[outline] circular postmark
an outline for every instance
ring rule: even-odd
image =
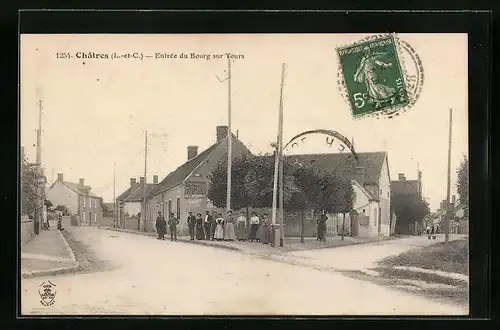
[[[292,156],[296,153],[307,150],[312,144],[316,145],[320,144],[320,147],[323,147],[336,153],[345,153],[357,163],[358,157],[352,143],[344,136],[336,131],[328,129],[315,129],[302,132],[292,137],[283,147],[283,152],[285,155]]]
[[[420,97],[424,80],[424,72],[422,62],[415,50],[409,43],[400,39],[395,33],[374,35],[359,40],[349,45],[342,46],[337,48],[338,70],[337,81],[341,95],[351,109],[353,117],[357,119],[364,117],[391,118],[410,109]]]

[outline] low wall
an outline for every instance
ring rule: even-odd
[[[23,245],[31,239],[34,235],[34,222],[26,216],[21,216],[20,224],[21,236],[21,246]]]

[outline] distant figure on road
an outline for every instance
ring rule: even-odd
[[[432,226],[431,231],[432,239],[436,239],[436,231],[435,226]]]
[[[62,225],[62,216],[63,215],[59,214],[57,216],[57,230],[63,231],[61,230],[63,230]]]
[[[263,244],[269,244],[271,241],[271,230],[270,226],[271,224],[267,213],[263,214],[263,218],[261,223],[261,227],[259,231],[260,233],[260,240],[261,240]]]
[[[208,240],[212,239],[213,238],[212,229],[213,217],[210,215],[209,211],[205,211],[204,221],[203,225],[204,227],[205,239]]]
[[[214,235],[214,239],[218,241],[222,241],[224,238],[224,220],[221,213],[219,213],[215,221],[216,226],[215,228]]]
[[[427,236],[428,234],[428,239],[431,239],[431,230],[430,226],[427,226],[426,230]]]
[[[164,240],[165,239],[164,234],[165,236],[166,228],[167,224],[164,218],[161,213],[162,212],[158,212],[158,215],[156,221],[156,227],[158,235],[158,239]]]
[[[194,240],[195,233],[196,217],[191,213],[193,212],[189,212],[189,214],[187,218],[188,228],[189,232],[190,240]]]
[[[205,237],[203,225],[203,219],[201,213],[198,213],[196,217],[196,239],[199,240],[204,240]]]
[[[179,224],[179,220],[174,216],[174,213],[170,213],[168,223],[171,236],[171,240],[174,241],[174,240],[177,241],[177,224]]]
[[[247,237],[246,232],[246,218],[244,214],[244,212],[240,212],[240,216],[237,219],[237,223],[236,234],[238,241],[245,241]]]
[[[251,242],[256,241],[258,240],[257,235],[258,230],[260,221],[259,217],[258,217],[256,212],[252,212],[252,216],[250,219],[250,232],[249,239]]]
[[[231,241],[233,241],[235,238],[234,217],[233,219],[232,213],[233,212],[229,210],[227,213],[227,215],[226,219],[224,223],[224,240]]]

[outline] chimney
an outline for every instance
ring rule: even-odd
[[[216,129],[216,141],[218,142],[223,139],[225,139],[228,135],[228,126],[217,126]]]
[[[82,189],[83,188],[85,187],[84,182],[84,180],[85,179],[81,178],[79,180],[79,185]]]
[[[364,181],[365,169],[364,167],[356,167],[355,177],[356,181],[363,186],[364,185]]]
[[[140,183],[142,186],[145,182],[145,177],[140,177]]]
[[[134,188],[136,185],[136,179],[134,178],[130,178],[130,188],[133,189],[134,189]]]
[[[405,174],[403,173],[398,173],[398,180],[401,181],[406,181]]]
[[[158,184],[158,175],[153,175],[153,182],[154,184]]]
[[[187,148],[188,160],[190,160],[198,155],[198,146],[188,146]]]
[[[57,176],[57,180],[62,182],[63,180],[63,173],[58,173]]]

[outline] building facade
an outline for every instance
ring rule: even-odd
[[[361,237],[390,236],[391,214],[390,205],[391,197],[389,165],[387,152],[379,152],[357,153],[357,162],[350,154],[344,153],[309,154],[287,156],[292,162],[302,164],[309,164],[321,172],[328,173],[334,170],[342,177],[347,180],[351,180],[355,196],[353,220],[350,214],[346,214],[345,224],[343,218],[343,214],[328,214],[327,229],[327,235],[332,236],[340,234],[343,230],[346,235]]]
[[[227,158],[228,150],[228,126],[218,126],[216,129],[216,142],[204,151],[198,154],[198,146],[187,146],[187,161],[165,177],[149,195],[148,200],[148,209],[146,213],[147,229],[153,231],[157,212],[162,212],[167,219],[168,214],[173,213],[180,221],[178,228],[181,233],[187,233],[187,217],[189,212],[194,212],[192,214],[203,213],[207,210],[215,211],[215,209],[207,197],[207,193],[210,182],[209,176],[219,161]],[[246,155],[253,155],[250,151],[234,134],[232,137],[232,156],[236,158]]]
[[[78,184],[66,181],[64,181],[62,173],[58,173],[58,179],[52,184],[47,193],[47,199],[51,201],[54,206],[65,205],[68,211],[72,215],[77,215],[82,223],[86,223],[90,225],[97,224],[102,220],[102,213],[101,198],[93,193],[91,191],[91,187],[84,184],[84,179],[80,179]]]

